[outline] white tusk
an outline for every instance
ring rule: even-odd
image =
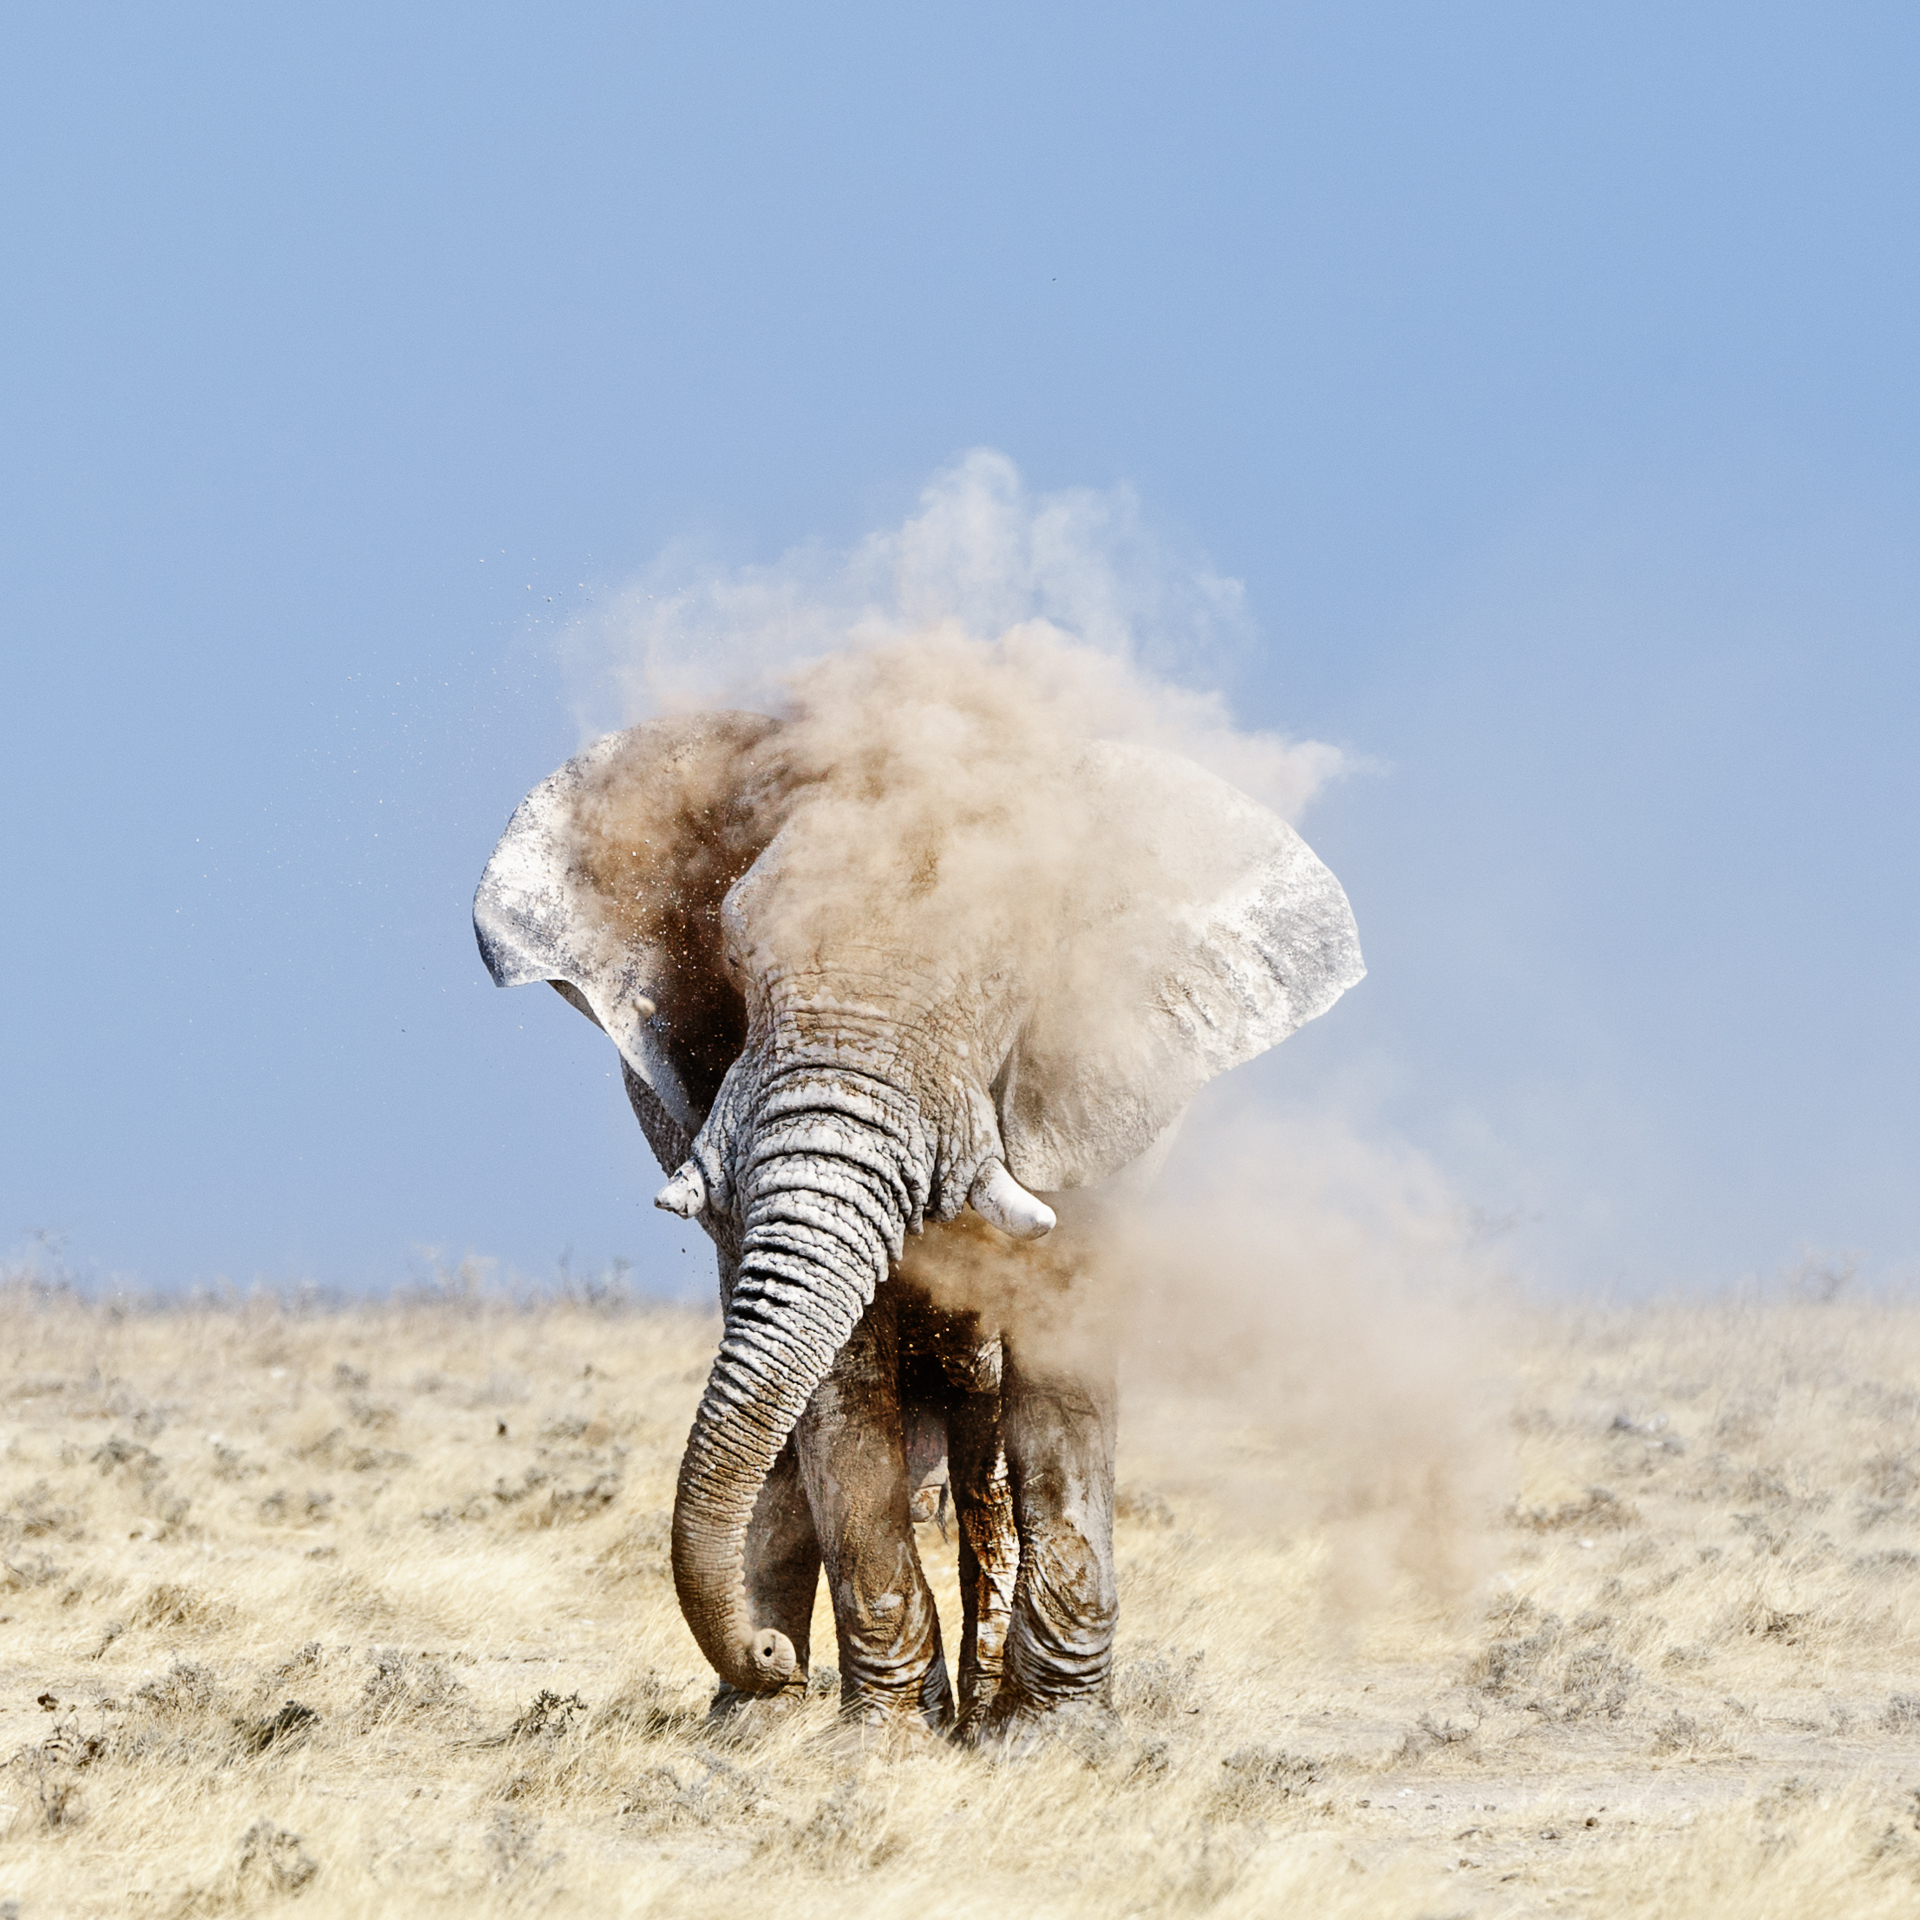
[[[1021,1186],[999,1161],[991,1162],[979,1173],[968,1196],[971,1204],[982,1217],[999,1230],[1018,1240],[1037,1240],[1050,1232],[1058,1222],[1053,1210]]]
[[[685,1219],[695,1218],[706,1209],[708,1198],[705,1180],[699,1168],[690,1161],[683,1164],[655,1197],[655,1206]]]

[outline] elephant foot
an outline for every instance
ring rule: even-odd
[[[780,1689],[770,1694],[748,1694],[723,1681],[717,1687],[706,1716],[708,1727],[734,1736],[750,1736],[783,1722],[791,1716],[807,1698],[810,1689],[804,1673],[795,1673]]]
[[[904,1714],[872,1706],[843,1715],[812,1743],[816,1751],[833,1761],[854,1761],[877,1755],[893,1761],[931,1752],[944,1745],[942,1734],[918,1713]]]
[[[1124,1745],[1125,1735],[1119,1716],[1104,1698],[1082,1695],[1055,1702],[1038,1702],[1004,1689],[990,1703],[968,1718],[956,1731],[955,1740],[988,1758],[1022,1760],[1049,1746],[1062,1746],[1090,1765],[1104,1764]]]
[[[842,1648],[841,1717],[844,1724],[877,1727],[893,1722],[910,1723],[933,1734],[946,1735],[954,1721],[954,1702],[948,1671],[936,1637],[931,1657],[916,1673],[911,1665],[889,1658],[873,1659],[860,1652]]]
[[[843,1690],[839,1726],[879,1734],[891,1729],[904,1729],[914,1737],[943,1738],[951,1731],[954,1720],[952,1698],[943,1667],[936,1667],[929,1680],[913,1693]]]

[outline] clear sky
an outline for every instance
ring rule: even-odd
[[[0,1017],[0,1250],[53,1231],[81,1274],[163,1286],[224,1278],[381,1286],[471,1250],[529,1277],[626,1256],[653,1283],[705,1282],[705,1254],[647,1205],[657,1181],[598,1036],[554,996],[491,989],[467,927],[472,883],[517,797],[578,745],[577,696],[553,644],[642,579],[724,574],[901,525],[932,477],[978,446],[1014,462],[1033,501],[1085,487],[1135,513],[1164,574],[1243,583],[1228,687],[1241,719],[1369,756],[1303,822],[1354,898],[1372,975],[1252,1077],[1264,1097],[1406,1142],[1509,1233],[1511,1263],[1553,1285],[1712,1283],[1853,1249],[1881,1274],[1920,1267],[1915,715],[1920,669],[1920,11],[1901,5],[710,6],[100,7],[13,9],[0,62],[0,644],[7,989]]]

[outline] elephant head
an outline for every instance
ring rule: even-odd
[[[740,1573],[744,1536],[761,1482],[909,1235],[968,1206],[1015,1239],[1045,1234],[1054,1216],[1040,1195],[1098,1184],[1155,1148],[1206,1080],[1274,1045],[1362,976],[1357,937],[1342,888],[1286,823],[1222,781],[1174,755],[1095,740],[1041,741],[1017,714],[987,705],[828,701],[795,721],[719,712],[654,721],[600,741],[535,789],[514,815],[480,883],[474,917],[482,954],[499,985],[549,980],[602,1027],[617,1046],[636,1094],[672,1123],[649,1134],[689,1148],[658,1203],[703,1222],[737,1262],[721,1344],[680,1467],[671,1547],[678,1594],[690,1628],[721,1677],[745,1692],[773,1691],[794,1666],[788,1641],[750,1618]]]

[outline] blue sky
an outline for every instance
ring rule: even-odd
[[[1378,765],[1324,797],[1305,826],[1353,895],[1373,974],[1335,1013],[1249,1073],[1261,1098],[1405,1142],[1508,1233],[1502,1256],[1550,1285],[1712,1283],[1853,1249],[1879,1274],[1920,1264],[1915,711],[1920,17],[1904,7],[1609,6],[394,8],[60,7],[12,17],[0,77],[0,578],[8,800],[0,862],[13,966],[0,1024],[0,1248],[55,1231],[80,1272],[166,1286],[223,1277],[380,1286],[470,1249],[529,1276],[624,1256],[664,1287],[706,1270],[646,1204],[657,1181],[592,1032],[556,1000],[487,986],[465,922],[473,880],[512,803],[578,743],[574,694],[553,643],[640,576],[722,574],[899,525],[966,449],[999,448],[1038,500],[1075,487],[1133,502],[1166,575],[1242,582],[1239,644],[1188,662],[1252,726],[1334,741]]]

